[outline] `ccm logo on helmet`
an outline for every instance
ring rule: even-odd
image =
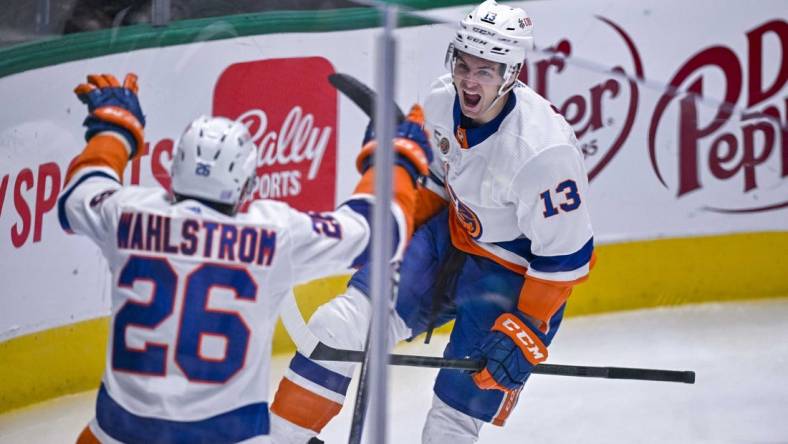
[[[474,32],[482,35],[493,36],[497,33],[481,28],[475,27],[473,27],[472,30]]]
[[[531,336],[513,319],[509,318],[502,322],[502,326],[514,334],[514,336],[524,347],[523,349],[528,351],[531,355],[532,361],[539,362],[543,361],[546,357],[542,352],[540,348]]]

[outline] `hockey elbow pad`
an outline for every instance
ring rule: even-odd
[[[519,389],[528,378],[533,368],[547,359],[548,354],[546,346],[540,337],[524,318],[514,313],[505,313],[497,318],[491,330],[480,343],[473,350],[471,357],[476,359],[483,358],[486,362],[485,367],[473,375],[473,379],[477,386],[483,389],[498,389],[506,392]]]
[[[87,76],[87,83],[80,84],[73,90],[78,98],[87,105],[89,114],[82,124],[87,128],[84,138],[88,141],[97,134],[109,131],[117,133],[127,142],[129,149],[129,159],[141,155],[144,147],[144,134],[145,118],[140,107],[137,95],[138,89],[136,74],[126,74],[122,87],[114,76],[109,74],[95,74]]]
[[[423,128],[424,118],[422,109],[417,103],[411,109],[405,120],[398,125],[393,143],[393,147],[396,154],[395,163],[403,167],[409,174],[415,185],[420,178],[429,174],[429,165],[433,158],[432,150],[429,144],[426,132]],[[374,137],[374,132],[370,126],[367,130],[363,147],[357,159],[356,164],[358,171],[363,174],[372,164],[374,152],[378,144]]]

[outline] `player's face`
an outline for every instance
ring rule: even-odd
[[[502,64],[489,61],[457,50],[452,70],[453,80],[459,96],[461,109],[463,114],[477,123],[485,123],[493,119],[500,111],[505,101],[501,99],[493,108],[489,107],[496,97],[503,80],[501,73]]]

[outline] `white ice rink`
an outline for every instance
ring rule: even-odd
[[[697,384],[626,381],[536,375],[531,378],[505,428],[487,426],[482,430],[481,443],[788,443],[788,298],[741,303],[710,304],[567,319],[550,350],[550,363],[693,370],[697,373]],[[0,416],[0,443],[72,443],[93,413],[94,392],[66,397]],[[434,370],[393,367],[389,410],[391,443],[418,443],[424,416],[429,407]],[[353,402],[348,402],[338,418],[326,428],[321,437],[328,443],[346,443]],[[409,344],[399,347],[398,352],[439,355],[445,338],[437,338],[432,345]],[[288,360],[277,357],[273,367],[272,383],[276,384]]]

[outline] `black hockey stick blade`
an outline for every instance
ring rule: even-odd
[[[359,80],[350,75],[342,73],[333,73],[328,76],[329,83],[351,100],[355,104],[372,120],[374,120],[375,112],[375,104],[377,100],[377,93]],[[396,122],[401,122],[406,118],[401,109],[395,104],[395,108]]]
[[[642,380],[695,384],[695,373],[691,371],[676,371],[672,370],[608,367],[581,366],[556,364],[541,364],[534,367],[532,373],[536,374],[613,379]],[[451,359],[439,357],[391,354],[390,359],[390,365],[457,369],[475,371],[481,370],[485,363],[481,360],[465,359]],[[364,353],[360,351],[338,349],[319,343],[311,355],[311,359],[320,360],[354,362],[361,362],[364,358]]]

